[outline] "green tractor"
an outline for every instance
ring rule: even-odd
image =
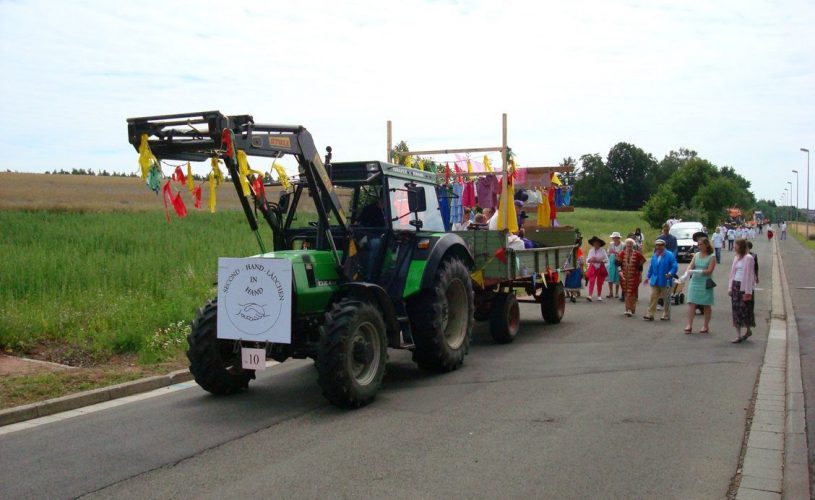
[[[419,368],[445,373],[460,367],[468,351],[474,322],[474,293],[470,273],[474,258],[462,236],[445,231],[434,174],[378,161],[332,163],[330,146],[323,161],[305,127],[257,124],[249,115],[228,116],[212,111],[128,119],[129,140],[137,149],[146,142],[156,158],[186,161],[224,160],[251,229],[256,233],[261,252],[257,257],[281,261],[292,275],[290,336],[285,342],[254,341],[250,335],[237,339],[233,332],[219,330],[218,315],[225,312],[215,298],[200,309],[188,337],[190,370],[199,386],[216,395],[229,394],[246,388],[256,371],[244,368],[241,356],[242,348],[264,349],[266,357],[282,362],[290,358],[313,358],[323,394],[334,406],[358,408],[372,401],[380,388],[386,368],[387,348],[411,350]],[[299,165],[299,174],[273,203],[256,184],[245,195],[238,155],[273,158],[292,155]],[[257,229],[260,217],[273,229],[272,251],[268,251]],[[308,216],[305,205],[317,216]],[[253,173],[243,179],[254,182]]]

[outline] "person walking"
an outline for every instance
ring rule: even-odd
[[[633,235],[633,239],[634,239],[637,246],[641,251],[643,243],[644,240],[644,236],[640,228],[638,226],[634,231]]]
[[[644,283],[650,284],[651,288],[651,292],[648,310],[643,319],[648,321],[652,321],[657,308],[658,301],[662,298],[665,305],[661,320],[670,320],[670,300],[667,294],[669,292],[672,278],[677,273],[677,262],[675,256],[667,250],[665,241],[661,238],[655,240],[655,248]]]
[[[687,334],[691,334],[693,330],[693,324],[696,313],[697,306],[701,306],[703,311],[704,324],[699,333],[704,334],[709,333],[709,325],[712,313],[712,306],[714,302],[714,288],[710,285],[715,267],[717,262],[714,256],[714,249],[707,237],[701,236],[697,238],[699,251],[693,257],[688,266],[686,274],[690,275],[687,288],[688,316],[687,325],[683,331]]]
[[[780,239],[782,240],[786,240],[787,238],[787,226],[786,221],[782,222],[780,227],[781,231],[781,234]]]
[[[677,238],[670,234],[670,227],[667,223],[662,226],[662,234],[658,237],[665,241],[666,250],[671,252],[675,257],[678,250],[678,242]]]
[[[588,291],[587,300],[591,303],[595,285],[597,288],[597,300],[602,302],[602,293],[603,283],[607,275],[606,265],[608,262],[608,255],[604,248],[606,242],[595,235],[587,241],[592,247],[589,251],[587,257],[587,267]]]
[[[734,249],[734,243],[736,239],[736,232],[731,226],[727,231],[728,252],[729,251],[733,251]]]
[[[575,242],[575,249],[569,259],[574,259],[573,269],[567,271],[564,286],[566,294],[572,303],[576,302],[576,298],[579,297],[582,287],[584,256],[581,248],[583,240],[582,236],[578,236]]]
[[[615,231],[610,236],[611,242],[607,250],[608,256],[607,274],[608,290],[607,298],[618,298],[620,291],[619,262],[619,255],[624,248],[620,233]]]
[[[617,258],[620,265],[620,277],[625,304],[625,316],[630,317],[636,313],[636,307],[638,299],[638,291],[642,274],[645,259],[640,251],[636,247],[635,239],[627,238],[624,243],[624,249],[618,254]]]
[[[724,238],[723,233],[718,229],[711,237],[713,247],[715,255],[715,259],[717,264],[721,263],[721,254],[724,243]]]
[[[753,297],[755,282],[755,269],[754,258],[748,251],[747,241],[740,239],[735,242],[735,249],[736,255],[732,263],[728,283],[728,294],[731,298],[732,321],[738,337],[730,342],[734,343],[740,343],[752,336],[752,329],[755,325]],[[742,327],[746,331],[742,337]]]

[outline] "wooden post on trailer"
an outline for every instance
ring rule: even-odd
[[[387,124],[387,147],[386,162],[390,162],[394,160],[391,157],[393,145],[392,142],[392,121],[388,119]]]

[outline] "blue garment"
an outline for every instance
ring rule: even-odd
[[[563,206],[564,204],[563,203],[562,188],[558,187],[555,191],[555,204],[558,208]]]
[[[671,278],[667,277],[676,275],[678,269],[678,265],[675,257],[672,252],[665,250],[660,259],[655,252],[652,258],[647,275],[651,286],[665,287],[669,286]]]
[[[564,193],[563,198],[563,202],[565,206],[566,206],[570,205],[571,197],[571,190],[572,192],[571,186],[567,186]]]
[[[452,186],[452,198],[450,206],[450,223],[461,223],[463,218],[463,208],[461,202],[461,198],[463,191],[463,184],[454,183]]]
[[[444,224],[445,231],[449,231],[451,227],[450,216],[450,196],[448,190],[443,186],[436,186],[436,190],[439,203],[439,208],[441,217]]]

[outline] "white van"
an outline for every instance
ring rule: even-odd
[[[701,222],[680,222],[672,225],[669,232],[672,235],[677,239],[678,246],[676,258],[678,262],[684,260],[690,261],[697,249],[697,245],[693,240],[693,234],[701,231],[706,232]]]

